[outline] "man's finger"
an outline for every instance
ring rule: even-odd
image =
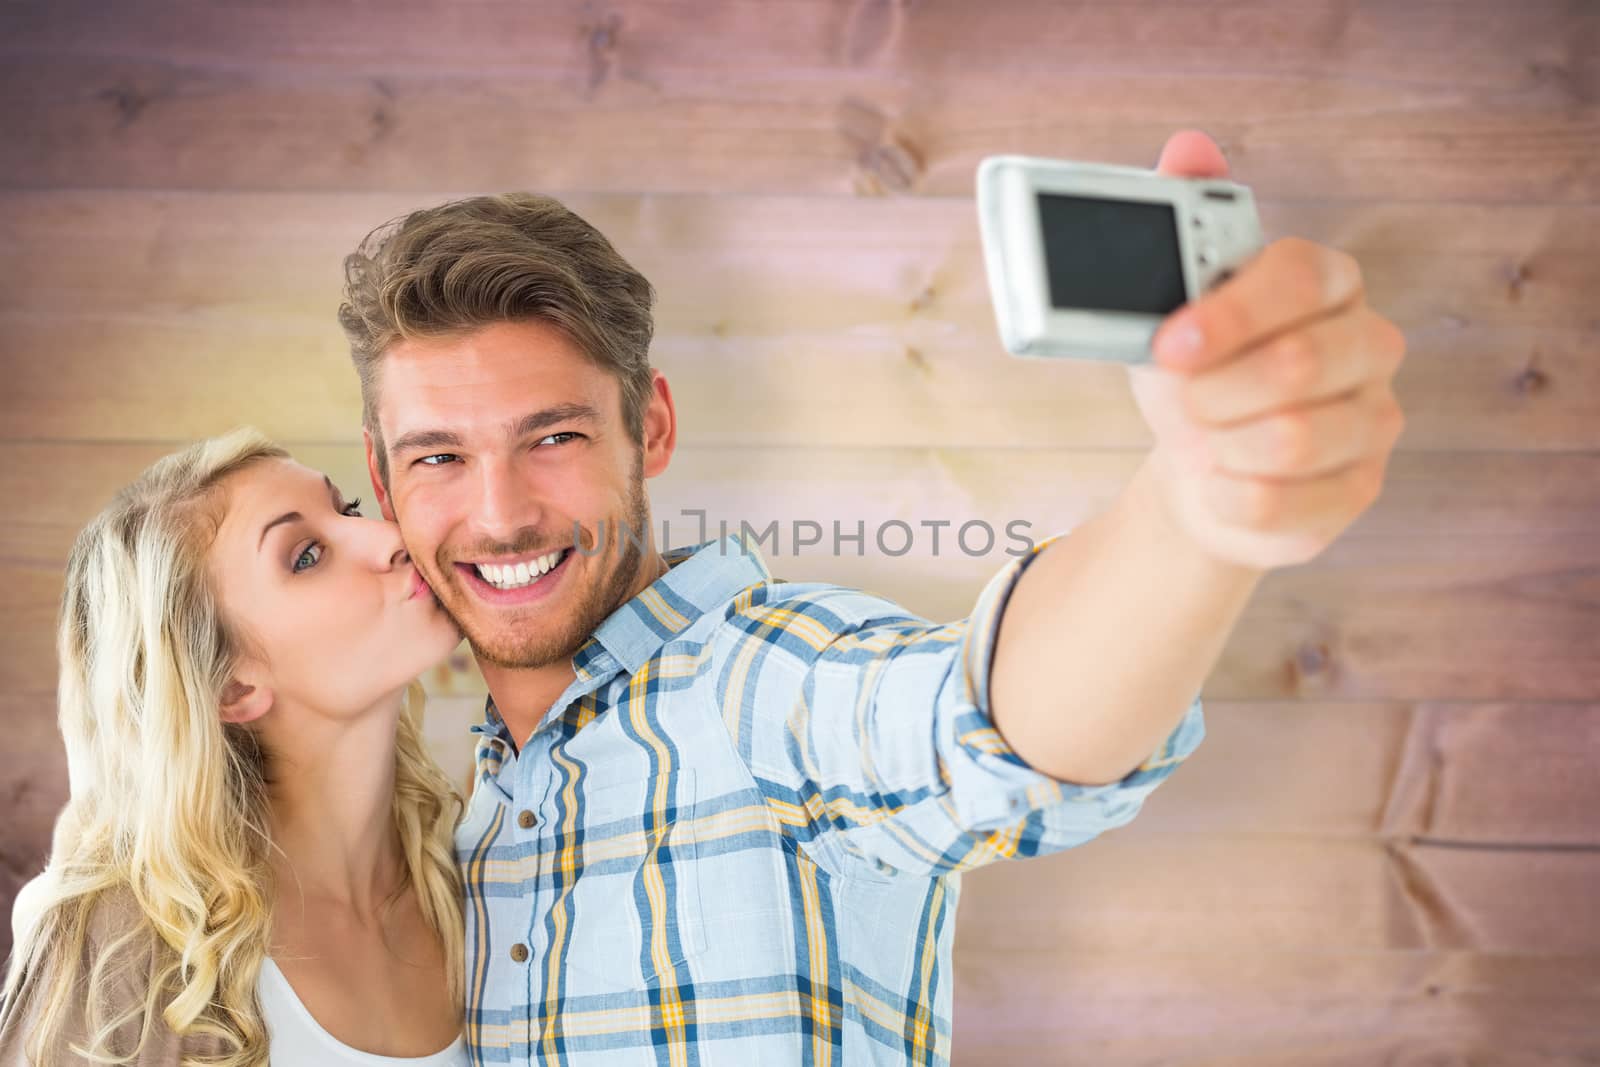
[[[1237,358],[1209,370],[1182,378],[1181,392],[1185,412],[1196,421],[1212,425],[1226,425],[1299,405],[1330,399],[1372,382],[1388,382],[1396,374],[1405,354],[1405,337],[1391,322],[1364,305],[1352,311],[1322,319],[1300,329],[1288,331],[1243,352]]]
[[[1377,456],[1358,461],[1329,474],[1305,480],[1286,481],[1256,477],[1236,477],[1220,473],[1206,481],[1205,493],[1215,514],[1228,523],[1251,530],[1283,534],[1304,533],[1328,537],[1347,521],[1351,510],[1364,511],[1375,502],[1382,489],[1388,456]]]
[[[1152,345],[1156,360],[1169,369],[1193,373],[1219,364],[1273,335],[1328,314],[1358,298],[1363,292],[1362,274],[1355,260],[1345,252],[1292,236],[1271,243],[1245,264],[1225,283],[1172,313],[1158,330]]]
[[[1194,178],[1226,178],[1229,173],[1228,163],[1214,140],[1200,130],[1181,130],[1171,136],[1164,146],[1155,168],[1156,172],[1164,176]]]
[[[1302,407],[1208,433],[1207,449],[1218,470],[1234,476],[1257,476],[1285,480],[1303,480],[1335,472],[1350,464],[1388,451],[1404,428],[1404,416],[1387,387],[1375,383],[1350,395],[1315,405]]]

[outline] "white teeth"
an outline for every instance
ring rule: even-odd
[[[519,588],[530,584],[550,571],[561,560],[562,552],[558,551],[532,561],[505,566],[490,564],[479,564],[475,565],[478,572],[483,579],[498,588],[505,589]]]

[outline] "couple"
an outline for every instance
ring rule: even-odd
[[[738,536],[657,551],[643,481],[667,469],[677,428],[668,383],[648,362],[653,290],[593,227],[550,198],[513,194],[452,202],[375,230],[349,260],[341,317],[361,384],[368,467],[380,521],[328,480],[248,430],[200,443],[157,462],[83,531],[69,556],[60,631],[60,713],[74,784],[15,949],[0,1026],[0,1064],[651,1064],[948,1063],[952,945],[960,872],[988,862],[1070,848],[1128,820],[1205,733],[1197,692],[1263,567],[1216,541],[1159,493],[1176,468],[1148,463],[1108,517],[1041,542],[990,579],[969,618],[937,626],[863,591],[773,579],[752,543]],[[491,690],[464,804],[422,746],[418,677],[467,638]],[[1139,625],[1139,657],[1073,654],[1076,610]]]

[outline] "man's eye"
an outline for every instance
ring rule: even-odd
[[[559,438],[575,438],[581,436],[575,432],[560,432],[555,434],[549,435],[540,440],[539,444]]]
[[[319,562],[323,552],[323,546],[313,541],[298,555],[292,566],[292,573],[299,573],[315,565]]]
[[[420,458],[417,463],[433,466],[441,466],[448,462],[452,462],[458,458],[453,454],[435,454]]]

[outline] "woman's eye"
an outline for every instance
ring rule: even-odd
[[[358,497],[346,504],[341,510],[341,514],[352,517],[361,517],[360,509],[361,499]]]
[[[292,573],[298,573],[315,565],[320,561],[323,551],[323,546],[313,541],[298,555],[292,566]]]

